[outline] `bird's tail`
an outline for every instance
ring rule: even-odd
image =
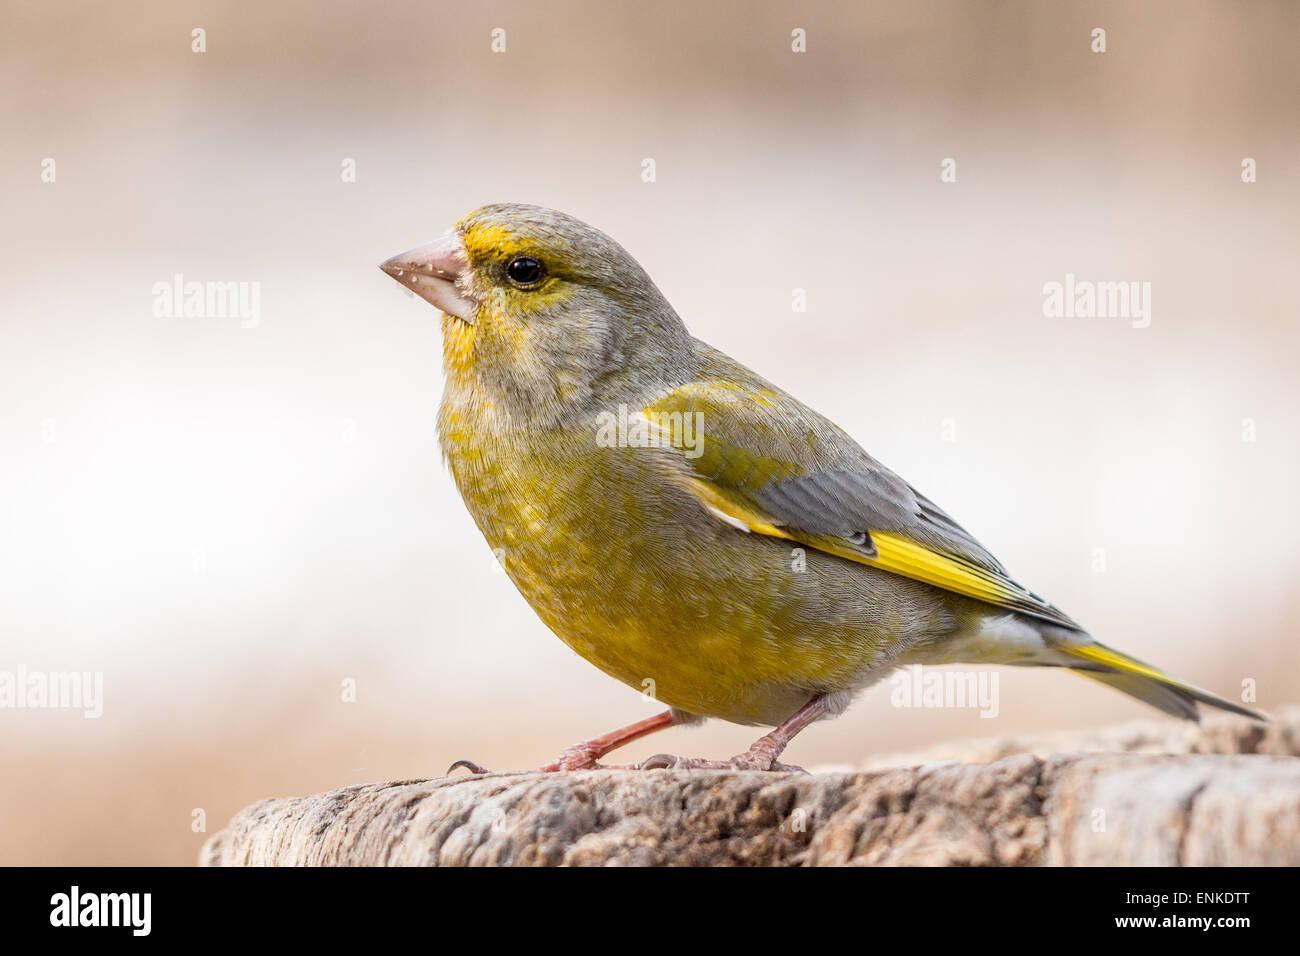
[[[1261,714],[1164,673],[1156,668],[1099,643],[1070,643],[1058,644],[1058,648],[1081,662],[1068,665],[1075,672],[1130,695],[1173,716],[1194,721],[1199,721],[1197,702],[1257,720],[1265,720]]]

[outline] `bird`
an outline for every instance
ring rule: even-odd
[[[385,260],[380,269],[440,311],[444,388],[437,418],[440,449],[464,504],[514,585],[550,630],[596,668],[668,705],[663,712],[566,748],[540,771],[595,769],[609,752],[658,730],[712,719],[772,729],[743,753],[724,761],[662,753],[627,768],[797,771],[778,760],[795,735],[817,721],[840,715],[860,692],[903,666],[957,664],[1063,667],[1183,719],[1198,720],[1198,702],[1260,721],[1263,716],[1100,643],[1060,609],[1018,584],[992,554],[936,504],[871,456],[838,425],[721,351],[695,338],[637,260],[607,234],[564,212],[517,202],[476,208],[436,240]],[[451,766],[487,772],[472,760]]]

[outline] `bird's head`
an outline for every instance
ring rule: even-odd
[[[630,396],[644,390],[652,371],[656,377],[688,361],[690,338],[679,318],[634,258],[609,236],[562,212],[523,204],[497,204],[476,209],[436,241],[391,258],[380,269],[443,312],[444,361],[449,378],[461,377],[514,416],[537,412],[552,418],[581,413],[623,391]]]

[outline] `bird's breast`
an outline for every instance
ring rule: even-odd
[[[686,711],[748,723],[779,723],[815,692],[858,685],[871,668],[887,666],[893,649],[921,610],[900,597],[927,590],[921,585],[879,591],[887,600],[873,600],[873,575],[885,574],[817,552],[793,554],[789,542],[739,530],[710,516],[698,499],[665,476],[649,449],[613,446],[598,441],[595,426],[546,429],[486,427],[470,410],[445,402],[439,418],[441,446],[466,507],[513,582],[541,618],[568,646],[613,677]]]

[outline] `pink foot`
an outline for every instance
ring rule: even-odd
[[[555,761],[537,768],[534,772],[551,773],[590,769],[602,769],[601,765],[596,761],[604,754],[599,750],[584,743],[566,748]]]
[[[666,728],[683,719],[682,713],[670,709],[654,716],[646,718],[624,727],[565,749],[555,761],[538,768],[533,772],[552,773],[601,768],[598,759],[613,750],[650,733]],[[473,761],[461,759],[455,762],[448,768],[447,775],[459,767],[466,767],[473,776],[491,772]]]
[[[717,761],[700,758],[689,758],[666,754],[656,755],[636,765],[630,765],[628,769],[652,770],[657,769],[694,770],[699,769],[807,773],[803,768],[778,762],[771,756],[760,752],[748,751],[725,761]]]
[[[599,754],[582,743],[564,750],[556,760],[531,771],[537,773],[555,773],[589,769],[603,769],[597,761]],[[471,775],[481,775],[493,772],[469,759],[461,759],[453,763],[444,774],[448,776],[458,768],[465,767]]]

